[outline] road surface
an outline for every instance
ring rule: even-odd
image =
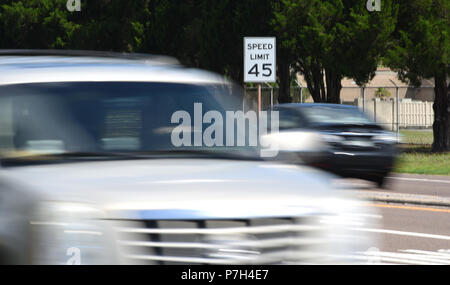
[[[450,207],[434,207],[419,205],[376,203],[368,203],[366,207],[376,208],[381,217],[381,224],[379,228],[368,228],[364,230],[373,232],[378,239],[378,243],[363,254],[367,257],[367,262],[377,264],[441,264],[450,265]],[[450,198],[450,177],[442,176],[400,175],[392,175],[389,179],[388,187],[384,189],[377,189],[373,184],[361,180],[351,179],[344,180],[352,190],[363,191],[378,191],[407,194],[429,195]]]
[[[349,184],[350,188],[362,191],[389,191],[395,193],[426,195],[436,196],[450,198],[450,176],[415,175],[409,174],[395,174],[388,177],[386,185],[383,189],[376,188],[376,187],[373,183],[362,180],[354,179],[348,179],[342,180]]]

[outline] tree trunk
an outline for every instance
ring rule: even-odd
[[[281,60],[278,64],[279,89],[279,93],[278,100],[279,103],[290,103],[292,102],[292,98],[290,92],[290,64],[286,61]]]
[[[323,70],[320,64],[313,64],[311,70],[312,70],[313,80],[315,87],[318,91],[319,96],[319,100],[317,101],[315,100],[316,103],[321,103],[326,102],[326,93],[325,89],[324,82]]]
[[[435,120],[433,125],[434,141],[432,147],[432,152],[441,152],[450,151],[450,96],[448,92],[449,88],[446,81],[446,75],[445,73],[442,75],[435,75],[435,98],[433,106],[434,112],[434,116]]]
[[[307,85],[309,91],[315,103],[321,103],[325,102],[326,96],[324,84],[323,79],[323,73],[320,64],[311,63],[309,64],[304,64],[302,67],[302,72],[305,78]]]
[[[327,103],[340,104],[340,92],[342,88],[341,82],[342,78],[340,75],[335,73],[335,72],[328,70],[325,71],[326,77],[326,82],[327,96],[326,101]]]
[[[300,67],[300,70],[304,76],[308,88],[315,103],[331,103],[340,104],[340,92],[342,88],[341,82],[342,78],[342,75],[331,70],[324,70],[321,64],[317,60],[313,60],[307,63],[303,62],[299,63]],[[326,81],[326,87],[324,81]]]

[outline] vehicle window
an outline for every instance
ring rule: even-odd
[[[279,112],[279,129],[281,130],[286,129],[301,128],[305,126],[305,124],[304,120],[302,120],[301,116],[296,111],[287,109],[280,109]]]
[[[97,152],[101,151],[142,152],[177,149],[171,142],[172,130],[178,125],[171,122],[172,115],[177,111],[186,111],[194,121],[194,103],[202,103],[202,115],[211,110],[218,111],[225,117],[225,111],[233,109],[231,89],[223,86],[165,83],[96,82],[78,83],[56,83],[13,85],[0,87],[0,151],[2,155],[13,156],[25,153]],[[207,148],[210,152],[215,150],[215,146]],[[241,103],[239,101],[235,107],[239,108]]]
[[[327,124],[371,124],[374,122],[370,119],[363,113],[356,108],[337,108],[322,106],[317,106],[315,107],[310,107],[302,108],[303,113],[307,116],[310,121],[314,123]]]

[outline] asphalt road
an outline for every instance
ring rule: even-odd
[[[376,207],[379,213],[382,217],[380,227],[364,229],[373,233],[378,240],[367,252],[361,253],[368,257],[368,263],[381,264],[417,264],[421,265],[434,264],[439,264],[450,265],[450,209],[389,204],[377,204],[369,204],[367,207]]]
[[[343,180],[354,190],[367,191],[379,191],[411,194],[428,195],[444,197],[450,197],[450,176],[436,176],[424,175],[402,174],[394,174],[389,176],[385,187],[381,189],[376,187],[373,183],[362,180],[354,179],[347,179]]]
[[[375,207],[381,217],[381,225],[377,228],[370,228],[364,229],[372,232],[378,240],[377,244],[363,254],[368,257],[368,263],[381,264],[443,264],[450,265],[450,207],[434,207],[414,205],[407,205],[380,203],[369,203],[366,207]],[[386,188],[378,189],[371,183],[356,179],[344,180],[350,189],[360,191],[378,191],[407,194],[431,195],[450,198],[450,177],[440,176],[403,175],[392,175]]]

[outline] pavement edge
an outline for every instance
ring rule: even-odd
[[[360,199],[378,202],[392,203],[409,204],[428,206],[450,207],[450,198],[441,197],[437,196],[425,195],[410,194],[398,193],[386,192],[364,191],[351,191],[353,195]]]

